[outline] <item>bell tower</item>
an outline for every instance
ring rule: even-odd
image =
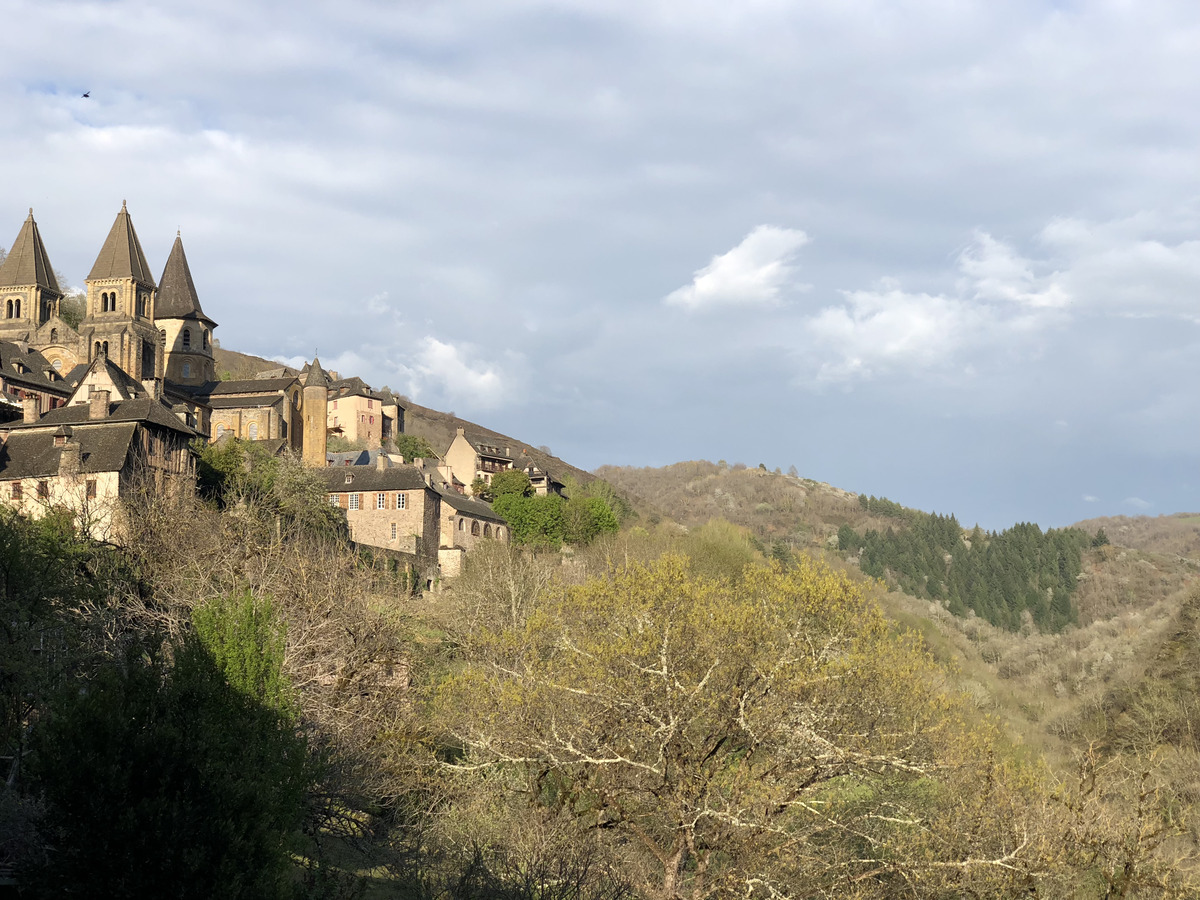
[[[58,312],[58,304],[63,295],[49,260],[31,210],[0,269],[0,340],[31,340],[34,332]]]
[[[165,341],[164,377],[180,385],[196,385],[216,381],[212,342],[212,334],[217,324],[203,313],[181,240],[178,232],[158,286],[154,320]]]
[[[87,295],[86,315],[78,330],[86,343],[88,361],[103,352],[128,374],[139,380],[161,377],[160,335],[154,323],[155,302],[157,288],[124,202],[86,281]]]

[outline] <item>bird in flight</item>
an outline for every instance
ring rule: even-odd
[[[90,98],[90,90],[82,94],[82,98]]]

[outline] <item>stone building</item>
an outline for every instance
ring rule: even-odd
[[[54,506],[72,510],[81,526],[99,540],[118,539],[121,528],[121,500],[138,490],[193,489],[195,476],[194,462],[188,446],[198,433],[180,421],[163,399],[133,388],[136,383],[103,357],[94,360],[87,380],[81,383],[67,404],[39,415],[30,399],[25,419],[0,425],[0,502],[36,519]]]

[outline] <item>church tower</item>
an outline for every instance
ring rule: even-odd
[[[0,269],[0,339],[12,341],[31,341],[35,331],[57,313],[62,295],[31,210]]]
[[[306,466],[324,468],[327,464],[326,455],[327,445],[328,410],[328,392],[329,380],[315,356],[304,381],[302,406],[303,422],[303,436],[302,459]]]
[[[102,352],[119,365],[126,373],[139,380],[162,377],[162,359],[159,351],[160,335],[154,323],[156,286],[124,202],[86,281],[88,310],[78,330],[85,341],[89,362]]]
[[[177,384],[195,385],[216,381],[212,344],[212,334],[217,324],[203,313],[180,237],[178,232],[159,283],[154,313],[154,320],[165,340],[165,378]]]

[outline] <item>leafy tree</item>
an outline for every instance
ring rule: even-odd
[[[522,496],[518,494],[506,494],[496,497],[493,507],[508,523],[513,541],[517,544],[555,549],[561,546],[564,535],[564,507],[567,503],[557,495],[535,496]]]
[[[935,895],[998,896],[1023,889],[1041,861],[1031,821],[1035,813],[1010,765],[1001,761],[992,730],[966,724],[963,702],[941,689],[941,674],[915,641],[893,639],[884,618],[851,582],[806,559],[790,572],[748,569],[738,585],[691,576],[683,558],[668,558],[546,596],[523,624],[480,636],[479,655],[441,686],[436,704],[445,728],[466,754],[461,765],[523,773],[524,789],[553,807],[570,810],[624,856],[642,894],[652,898],[763,896],[910,896],[915,884]]]
[[[534,491],[529,477],[524,471],[516,469],[510,469],[493,474],[489,492],[492,498],[511,495],[522,497],[529,497]]]
[[[437,459],[437,454],[425,437],[413,434],[403,433],[395,436],[393,440],[396,450],[407,462],[415,459]]]

